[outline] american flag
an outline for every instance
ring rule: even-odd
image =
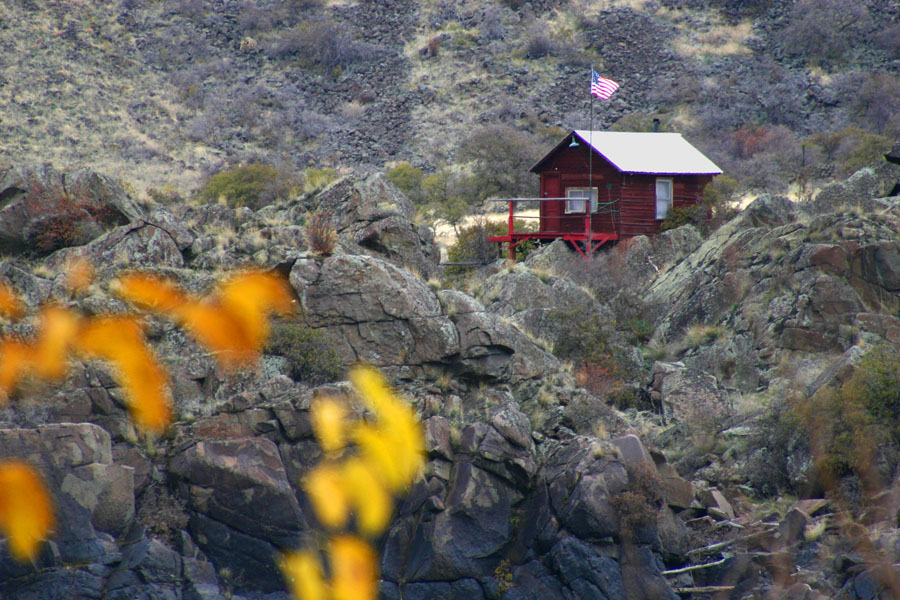
[[[596,72],[592,70],[591,75],[591,94],[600,98],[608,100],[615,91],[619,88],[619,84],[610,79],[599,76]]]

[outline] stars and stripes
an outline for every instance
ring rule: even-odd
[[[593,70],[591,72],[591,94],[600,98],[608,100],[615,91],[619,88],[619,84],[610,79],[602,77]]]

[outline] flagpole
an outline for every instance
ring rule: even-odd
[[[588,197],[586,206],[587,216],[586,222],[587,246],[588,257],[591,255],[590,251],[592,246],[591,203],[593,192],[592,163],[593,148],[592,143],[593,121],[593,102],[594,95],[592,91],[590,94],[590,110],[589,133],[589,170]],[[593,83],[594,72],[593,65],[591,63],[591,82]]]

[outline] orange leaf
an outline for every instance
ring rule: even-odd
[[[25,315],[24,306],[16,293],[10,288],[0,281],[0,315],[12,319],[18,319]]]
[[[256,350],[260,350],[268,335],[267,313],[274,312],[285,316],[292,311],[292,296],[284,279],[276,274],[257,271],[249,271],[231,277],[221,285],[218,296],[221,305],[235,321],[244,332],[246,339]]]
[[[39,544],[54,525],[53,506],[40,476],[31,466],[18,461],[0,462],[0,528],[8,538],[11,552],[19,561],[32,560],[36,557]]]
[[[268,334],[267,313],[271,311],[287,314],[292,310],[292,295],[285,280],[276,274],[257,271],[249,271],[234,276],[223,282],[216,294],[202,300],[183,293],[169,280],[148,274],[134,273],[123,276],[113,285],[117,294],[142,308],[160,313],[174,319],[180,325],[189,330],[196,340],[216,354],[220,363],[227,367],[234,367],[256,360]]]
[[[218,359],[223,366],[232,367],[253,362],[258,356],[258,349],[232,315],[213,303],[208,302],[196,303],[190,302],[178,308],[176,312],[179,323],[191,333],[198,342],[216,354]]]
[[[31,347],[15,340],[3,340],[0,344],[0,404],[3,404],[16,387],[22,377],[31,367]]]
[[[168,279],[144,273],[132,273],[121,276],[118,280],[114,281],[111,287],[117,295],[143,309],[159,312],[171,316],[180,306],[188,301],[188,297],[182,292]]]
[[[303,551],[283,555],[280,564],[281,569],[289,583],[294,596],[298,600],[327,600],[327,587],[323,577],[321,565],[316,555],[310,551]]]
[[[358,538],[344,535],[333,538],[331,543],[332,591],[334,600],[375,600],[377,591],[377,577],[376,554],[369,544]]]
[[[59,306],[51,305],[42,308],[39,318],[33,357],[34,367],[37,375],[46,379],[60,379],[65,375],[67,368],[67,358],[69,347],[73,342],[78,329],[78,317],[72,312]]]
[[[78,339],[78,349],[89,358],[99,358],[112,363],[128,396],[130,412],[138,427],[160,434],[171,421],[172,408],[165,374],[145,342],[141,327],[135,317],[99,317],[89,322],[82,330]]]

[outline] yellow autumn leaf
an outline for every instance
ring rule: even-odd
[[[349,515],[350,507],[341,469],[331,464],[320,464],[307,475],[303,486],[310,498],[319,521],[328,528],[336,529],[346,525]]]
[[[120,277],[111,284],[110,288],[120,297],[143,309],[161,313],[170,316],[182,305],[189,301],[188,297],[175,286],[169,279],[145,273],[129,273]]]
[[[0,316],[14,319],[18,319],[25,315],[25,311],[24,306],[16,293],[6,285],[0,282]]]
[[[112,316],[93,319],[82,328],[77,341],[77,348],[89,358],[96,358],[108,361],[114,366],[128,398],[131,416],[139,427],[160,434],[171,421],[172,409],[165,374],[145,342],[141,327],[136,318],[128,316]]]
[[[323,398],[315,401],[311,407],[310,412],[313,430],[320,445],[326,453],[335,453],[340,451],[346,446],[346,422],[347,411],[344,404],[331,398]]]
[[[39,316],[37,328],[37,335],[33,348],[32,362],[35,373],[42,378],[53,380],[62,378],[66,374],[69,349],[75,338],[79,325],[79,319],[76,314],[69,310],[56,305],[49,305],[42,308]]]
[[[344,485],[357,518],[357,525],[364,534],[373,537],[381,533],[386,527],[391,517],[393,504],[392,498],[381,479],[373,471],[371,464],[360,459],[350,459],[343,464],[343,475]]]
[[[32,352],[30,346],[15,340],[1,340],[0,345],[0,406],[6,401],[17,385],[19,381],[31,367]]]
[[[391,410],[392,406],[396,404],[397,400],[378,371],[369,367],[357,367],[350,372],[349,377],[354,386],[362,398],[367,407],[374,412],[379,419]]]
[[[0,462],[0,529],[9,540],[9,547],[14,557],[21,561],[33,560],[37,553],[40,542],[46,538],[48,533],[54,525],[53,507],[41,477],[31,466],[18,461]]]
[[[405,490],[414,480],[424,463],[424,436],[421,426],[411,408],[393,394],[379,373],[372,368],[361,367],[353,370],[349,376],[366,405],[373,411],[377,420],[375,424],[361,424],[355,428],[353,437],[362,450],[363,455],[381,475],[390,489],[395,492]]]
[[[83,258],[74,258],[66,264],[65,271],[65,279],[67,288],[73,292],[80,293],[87,289],[93,281],[94,275],[94,269],[90,262]]]
[[[302,551],[283,555],[280,562],[280,567],[289,584],[294,597],[298,600],[327,600],[328,590],[322,572],[321,564],[316,554],[310,551]]]
[[[377,576],[376,554],[372,547],[364,541],[356,537],[344,535],[333,538],[331,542],[330,555],[332,575],[332,588],[333,600],[375,600],[377,592]]]

